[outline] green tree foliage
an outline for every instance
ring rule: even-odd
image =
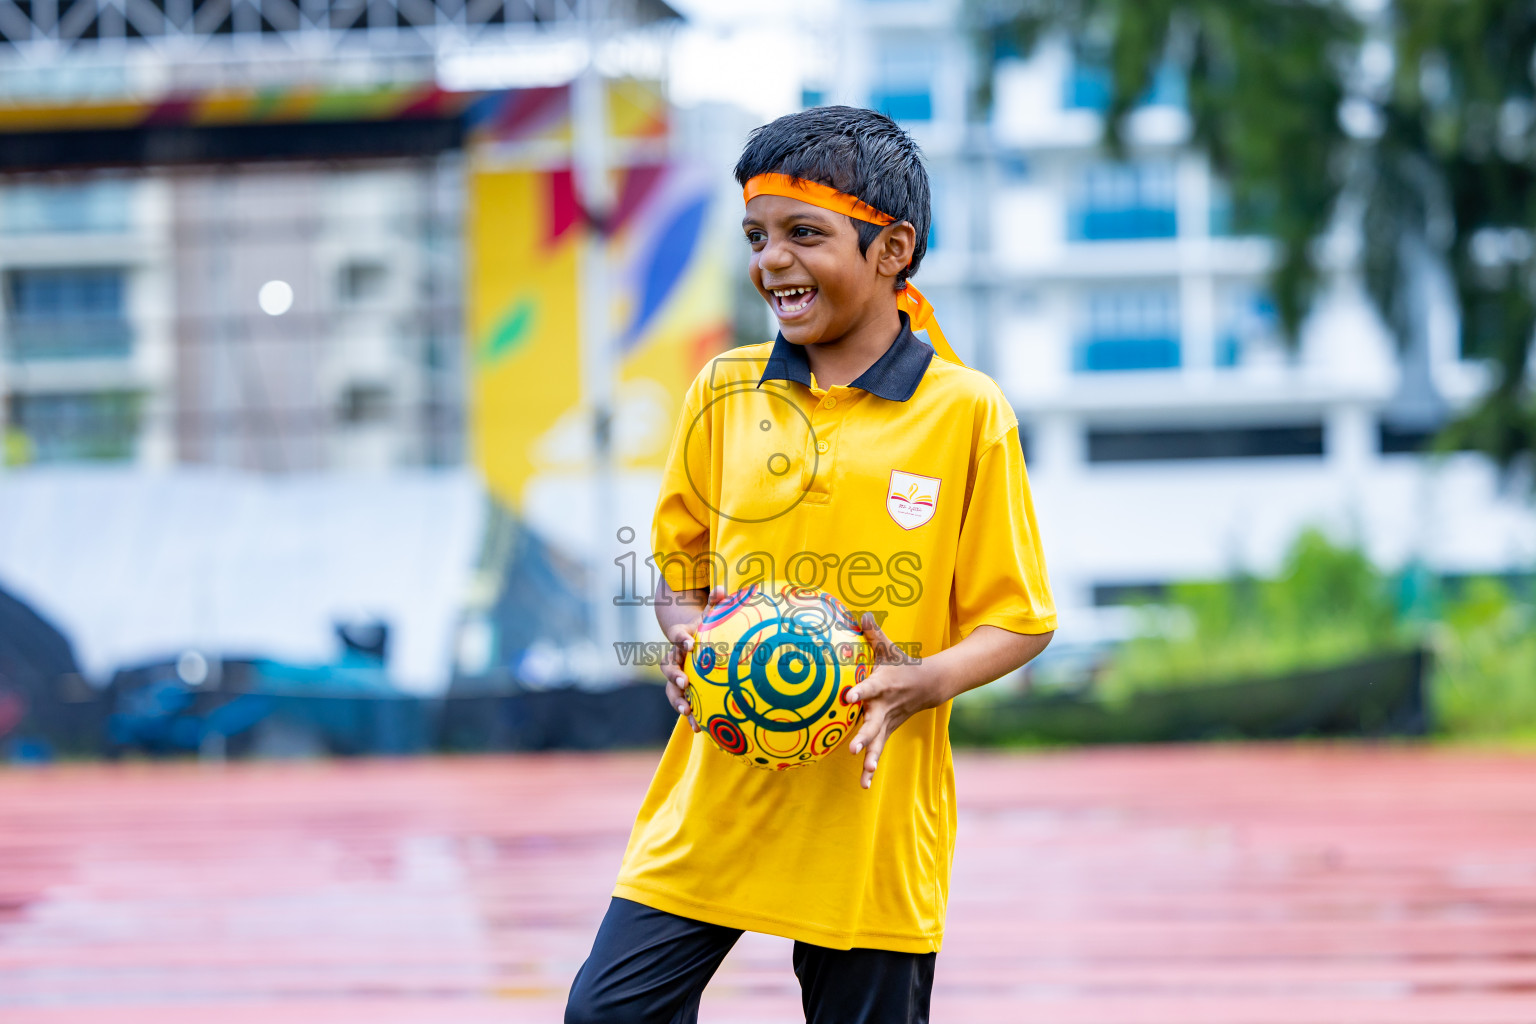
[[[1315,295],[1318,277],[1311,244],[1326,231],[1348,197],[1362,227],[1364,275],[1372,299],[1405,344],[1416,330],[1414,305],[1426,265],[1441,264],[1451,275],[1460,305],[1463,350],[1490,358],[1497,372],[1492,390],[1447,434],[1446,442],[1481,448],[1506,465],[1536,449],[1536,407],[1526,370],[1536,324],[1536,88],[1536,5],[1526,0],[1394,0],[1361,21],[1362,5],[1336,0],[973,0],[976,24],[987,54],[1006,38],[1028,52],[1046,33],[1064,32],[1078,47],[1105,53],[1114,84],[1105,120],[1105,144],[1121,153],[1126,120],[1164,62],[1172,61],[1187,80],[1194,141],[1229,184],[1237,207],[1265,211],[1264,229],[1280,246],[1272,287],[1283,326],[1293,338]]]

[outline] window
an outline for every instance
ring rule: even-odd
[[[1069,236],[1078,241],[1171,238],[1177,236],[1176,193],[1174,166],[1162,161],[1131,165],[1095,165],[1084,170],[1070,201]]]
[[[1031,168],[1028,158],[1022,153],[1006,153],[998,157],[998,167],[1003,180],[1011,182],[1024,182],[1029,180],[1031,175]]]
[[[123,232],[129,228],[132,196],[131,183],[117,179],[86,182],[21,184],[6,187],[0,195],[0,232],[7,234],[72,233],[83,232]]]
[[[387,279],[387,268],[382,264],[374,261],[354,260],[343,264],[340,273],[339,289],[341,299],[347,303],[354,303],[370,301],[382,295]]]
[[[1443,425],[1433,426],[1418,424],[1384,421],[1378,424],[1379,451],[1383,454],[1421,454],[1434,451],[1441,442]],[[1455,445],[1454,450],[1463,451],[1475,450],[1470,443],[1463,442]]]
[[[915,88],[877,90],[873,93],[871,103],[872,107],[893,120],[901,122],[924,122],[932,120],[932,105],[931,92],[927,87]]]
[[[876,83],[872,91],[870,106],[894,120],[912,122],[930,121],[933,117],[932,82],[936,62],[933,47],[926,43],[890,42],[880,48],[876,76]]]
[[[10,424],[24,439],[23,447],[31,461],[42,463],[80,461],[115,461],[133,458],[139,426],[138,396],[127,392],[62,394],[14,395],[11,401]]]
[[[1432,430],[1408,428],[1382,423],[1378,427],[1379,450],[1383,454],[1421,453],[1429,450],[1436,437],[1436,431]]]
[[[391,412],[392,394],[387,386],[373,383],[353,382],[344,389],[339,416],[343,422],[352,425],[382,422],[389,418]]]
[[[131,352],[132,332],[126,316],[126,272],[118,267],[10,270],[6,278],[7,337],[10,356],[19,360],[78,358],[126,357]]]
[[[1260,290],[1246,286],[1234,286],[1223,291],[1219,303],[1218,335],[1216,342],[1215,362],[1218,367],[1236,367],[1245,362],[1259,345],[1275,342],[1278,329],[1278,317],[1272,301]]]
[[[1064,106],[1074,109],[1106,110],[1109,106],[1113,91],[1113,78],[1106,55],[1089,48],[1077,54],[1071,64],[1063,94]],[[1140,106],[1185,106],[1186,96],[1183,75],[1172,63],[1164,62],[1155,74],[1149,88],[1138,101]]]
[[[1177,292],[1171,287],[1108,289],[1088,293],[1084,306],[1079,339],[1074,356],[1074,368],[1080,372],[1144,370],[1175,368],[1181,363],[1180,330]]]
[[[1166,600],[1170,588],[1166,583],[1156,582],[1142,582],[1140,583],[1097,583],[1092,586],[1092,602],[1095,607],[1110,607],[1154,603]]]
[[[1236,233],[1233,224],[1233,204],[1230,190],[1218,181],[1212,179],[1208,227],[1209,234],[1214,238],[1231,237]]]
[[[1149,430],[1095,429],[1088,433],[1088,460],[1092,463],[1167,460],[1219,459],[1266,457],[1321,457],[1324,453],[1324,432],[1321,424],[1230,428],[1156,429]]]
[[[1112,94],[1112,78],[1106,66],[1075,59],[1072,64],[1064,94],[1064,101],[1067,108],[1101,110],[1108,107]]]

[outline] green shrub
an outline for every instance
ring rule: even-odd
[[[1490,578],[1471,581],[1461,598],[1450,606],[1435,631],[1437,663],[1433,693],[1434,711],[1440,730],[1450,735],[1481,738],[1516,738],[1536,741],[1536,626],[1530,605],[1519,603],[1504,584]]]
[[[1235,680],[1320,667],[1404,645],[1409,639],[1398,618],[1390,583],[1358,549],[1336,545],[1318,530],[1307,530],[1294,541],[1278,577],[1270,581],[1240,576],[1223,582],[1174,585],[1165,606],[1144,608],[1145,628],[1117,652],[1097,683],[1101,693],[1113,701],[1140,690]]]
[[[1238,577],[1223,582],[1182,584],[1171,588],[1166,604],[1143,607],[1144,630],[1117,650],[1097,682],[1098,691],[1113,702],[1139,691],[1276,675],[1332,665],[1416,643],[1429,643],[1434,651],[1431,699],[1436,730],[1451,737],[1536,740],[1536,610],[1496,579],[1471,580],[1456,598],[1440,607],[1433,586],[1412,571],[1393,584],[1357,549],[1334,544],[1321,532],[1309,529],[1293,543],[1279,576],[1272,580]]]

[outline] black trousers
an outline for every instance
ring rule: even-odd
[[[704,987],[743,932],[672,915],[622,898],[613,898],[588,958],[574,980],[565,1015],[565,1024],[695,1024]],[[927,1024],[936,953],[914,954],[868,949],[835,950],[796,941],[793,950],[793,968],[801,986],[806,1024]]]

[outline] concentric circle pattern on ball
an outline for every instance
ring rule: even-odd
[[[862,716],[862,707],[847,703],[847,691],[867,677],[873,665],[873,652],[848,609],[837,599],[818,590],[778,584],[755,584],[732,593],[703,620],[685,670],[689,680],[686,696],[698,724],[721,750],[756,768],[783,770],[813,764],[847,739]]]

